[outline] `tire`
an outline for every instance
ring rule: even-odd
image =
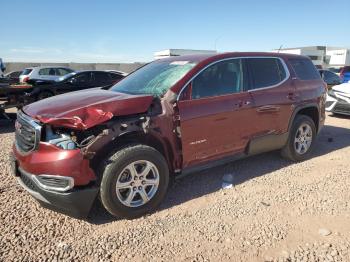
[[[42,100],[53,96],[53,93],[52,93],[48,91],[42,91],[44,92],[40,92],[37,97],[37,100]]]
[[[296,162],[301,161],[308,159],[312,151],[314,145],[314,141],[316,136],[316,129],[314,121],[309,117],[305,115],[297,115],[294,120],[292,125],[287,143],[281,151],[282,156],[285,158]],[[300,137],[300,129],[305,130],[305,133],[311,134],[311,139],[309,135],[306,135],[297,142],[297,136]],[[307,133],[307,125],[311,129]],[[298,142],[303,140],[303,143]],[[304,150],[302,150],[303,146],[304,144]]]
[[[130,145],[113,153],[107,160],[103,173],[100,186],[100,200],[107,211],[114,216],[118,218],[126,218],[130,219],[142,216],[155,210],[164,198],[168,189],[169,181],[169,171],[167,163],[162,154],[153,148],[145,145]],[[149,167],[149,172],[145,171],[146,167]],[[117,183],[121,188],[117,189]],[[143,170],[146,175],[142,176]],[[129,202],[131,196],[133,201]],[[136,176],[138,180],[134,180]],[[157,186],[155,181],[158,181]],[[134,195],[132,198],[132,192]],[[147,184],[152,183],[152,185]]]

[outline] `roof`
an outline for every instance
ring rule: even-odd
[[[108,73],[121,74],[124,72],[121,72],[113,70],[78,70],[73,72],[77,73],[90,72],[99,72]]]
[[[64,66],[53,66],[47,65],[45,66],[37,66],[27,67],[24,69],[34,69],[49,68],[65,68],[73,70],[71,68]]]
[[[167,50],[162,50],[154,53],[154,56],[160,56],[158,57],[167,56],[178,56],[182,55],[201,54],[215,54],[218,52],[215,50],[204,50],[186,49],[165,49]]]
[[[175,61],[186,61],[198,63],[203,62],[207,60],[213,61],[233,57],[231,58],[238,57],[253,57],[257,56],[264,57],[264,56],[269,57],[279,57],[283,58],[292,57],[296,58],[297,57],[306,57],[304,56],[284,53],[268,52],[226,52],[228,53],[208,54],[189,55],[179,56],[174,56],[157,60],[157,61],[161,62],[168,61],[168,62]]]

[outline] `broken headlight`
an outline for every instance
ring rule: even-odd
[[[76,144],[74,136],[73,136],[70,134],[58,132],[53,130],[51,126],[46,126],[46,142],[47,142],[60,148],[66,150],[72,150],[77,149],[77,144]]]

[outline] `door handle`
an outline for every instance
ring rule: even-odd
[[[288,93],[287,97],[288,99],[293,101],[297,99],[298,97],[298,95],[292,92],[290,93]]]
[[[238,102],[234,104],[234,108],[240,108],[244,106],[247,106],[251,104],[251,101],[246,100],[248,101],[243,101],[239,100]]]
[[[266,106],[262,106],[257,108],[256,111],[260,113],[271,112],[278,112],[280,110],[280,106],[268,105]]]

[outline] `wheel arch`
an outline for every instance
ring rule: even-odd
[[[155,134],[151,133],[145,133],[141,131],[133,131],[131,132],[124,133],[120,135],[105,147],[104,147],[96,153],[96,156],[92,160],[94,166],[99,163],[104,159],[112,152],[119,149],[131,144],[141,144],[149,146],[155,149],[161,153],[165,159],[168,165],[169,170],[172,174],[174,170],[174,166],[171,159],[173,159],[172,152],[170,149],[170,144],[165,142],[165,140]]]
[[[318,132],[320,127],[319,125],[320,117],[320,111],[318,105],[315,103],[309,103],[311,104],[307,104],[300,106],[296,107],[289,122],[288,131],[290,131],[292,125],[297,115],[305,115],[311,118],[314,122],[316,127],[316,131]]]

